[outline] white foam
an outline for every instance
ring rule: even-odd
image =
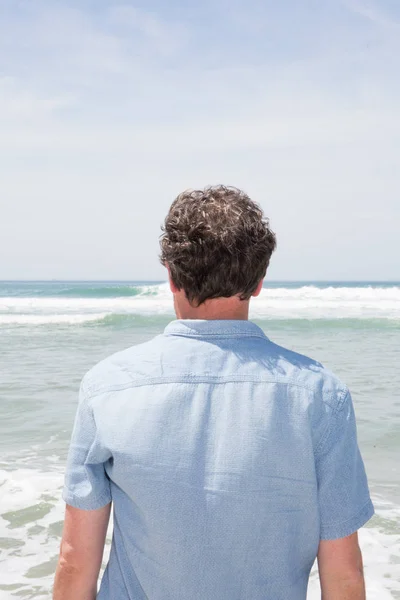
[[[19,469],[12,471],[0,470],[0,487],[2,491],[0,508],[2,513],[19,510],[38,503],[43,494],[56,493],[62,484],[63,478],[62,472],[45,472],[35,471],[31,469]]]
[[[109,313],[102,312],[104,313],[72,314],[0,314],[0,325],[36,325],[59,324],[73,325],[74,324],[82,324],[88,322],[92,322],[104,319]]]
[[[379,287],[332,287],[320,288],[313,286],[304,286],[299,288],[263,288],[259,298],[254,299],[251,306],[253,316],[261,318],[309,318],[313,319],[322,318],[381,318],[400,319],[400,287],[383,288]]]
[[[376,318],[400,320],[400,287],[334,287],[318,288],[314,286],[305,286],[298,288],[264,288],[259,297],[253,300],[251,306],[251,317],[266,319],[367,319]],[[58,323],[75,324],[99,320],[112,314],[125,315],[135,314],[144,315],[173,315],[172,295],[167,284],[163,284],[142,286],[142,291],[138,295],[129,297],[76,298],[58,297],[0,297],[0,324],[11,324],[34,325]]]

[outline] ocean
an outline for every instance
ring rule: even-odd
[[[0,599],[31,598],[50,599],[61,533],[64,507],[61,497],[64,467],[81,378],[91,366],[113,352],[144,341],[159,333],[174,316],[171,295],[166,283],[138,282],[0,282]],[[359,441],[377,514],[360,533],[369,600],[384,600],[400,596],[400,283],[366,282],[274,282],[266,284],[260,296],[252,301],[250,316],[273,341],[317,359],[334,371],[351,388],[357,416]],[[308,599],[320,599],[317,572],[314,568],[310,581]]]

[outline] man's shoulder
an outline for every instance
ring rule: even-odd
[[[187,377],[187,368],[192,369],[195,362],[195,357],[200,355],[198,345],[202,340],[179,338],[172,336],[158,335],[150,340],[115,353],[109,356],[92,367],[85,376],[83,382],[87,397],[141,385],[148,385]],[[331,371],[319,362],[309,357],[274,343],[265,337],[266,345],[256,345],[247,357],[249,367],[240,359],[234,375],[241,379],[263,380],[302,390],[311,397],[328,405],[335,410],[339,410],[348,392],[347,386]],[[187,354],[186,361],[176,360],[182,351]],[[208,365],[220,363],[219,357],[214,362],[212,358],[206,361]],[[191,364],[183,368],[182,362]],[[208,368],[207,377],[212,372]],[[224,379],[230,375],[225,372]],[[220,377],[222,373],[218,372],[216,376]],[[208,348],[208,354],[212,349]]]
[[[105,392],[115,390],[122,389],[139,383],[148,381],[149,373],[149,366],[153,361],[148,359],[158,353],[161,341],[163,336],[156,336],[150,340],[127,348],[110,355],[93,366],[84,376],[83,383],[89,397]]]
[[[311,392],[316,399],[320,400],[335,410],[340,410],[348,392],[348,387],[337,375],[319,361],[274,343],[270,341],[270,353],[274,365],[273,369],[278,380],[293,386],[297,386]]]

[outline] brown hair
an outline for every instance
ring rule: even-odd
[[[209,299],[239,295],[242,300],[248,300],[265,274],[272,254],[276,247],[276,237],[270,228],[268,219],[264,217],[261,208],[242,191],[236,188],[219,185],[199,190],[188,190],[180,194],[173,202],[162,228],[160,261],[169,267],[172,280],[176,287],[184,290],[189,302],[198,306]]]

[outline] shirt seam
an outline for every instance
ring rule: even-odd
[[[180,377],[170,377],[149,378],[144,381],[138,380],[134,380],[127,383],[116,385],[107,385],[96,389],[92,386],[88,386],[85,399],[90,400],[103,393],[122,391],[132,388],[175,383],[203,383],[215,385],[227,383],[271,383],[281,385],[293,386],[310,392],[315,396],[316,392],[314,388],[308,386],[294,381],[281,381],[275,378],[271,379],[242,377],[238,376],[234,377],[230,377],[194,376],[184,376]],[[322,401],[330,407],[336,413],[340,411],[348,394],[348,390],[344,389],[337,393],[321,393]],[[339,396],[341,398],[335,406],[326,401]],[[330,423],[327,427],[329,430]]]
[[[318,460],[317,454],[320,452],[327,440],[330,436],[333,428],[334,422],[332,417],[328,422],[320,439],[318,443],[315,447],[315,452],[316,460]],[[333,414],[335,418],[339,414],[343,407],[346,399],[351,395],[348,389],[344,389],[338,393],[339,399],[336,409],[333,410]]]
[[[100,504],[107,500],[110,502],[112,501],[112,497],[111,490],[105,490],[101,495],[95,495],[91,496],[89,502],[87,497],[81,497],[73,492],[71,488],[66,484],[64,484],[63,489],[63,497],[68,498],[75,500],[81,504],[91,505],[96,504]]]
[[[217,333],[209,333],[205,332],[199,333],[189,331],[191,332],[164,332],[164,336],[168,336],[202,338],[211,338],[216,337],[220,338],[245,337],[254,337],[269,341],[269,339],[264,333],[238,331],[229,333],[225,332]]]
[[[333,426],[333,418],[329,419],[329,420],[319,441],[315,448],[315,454],[316,456],[326,442],[327,439],[329,439]],[[333,414],[335,418],[342,409],[344,405],[345,400],[349,397],[349,391],[346,387],[346,389],[342,390],[338,393],[339,400],[336,408],[333,408]]]

